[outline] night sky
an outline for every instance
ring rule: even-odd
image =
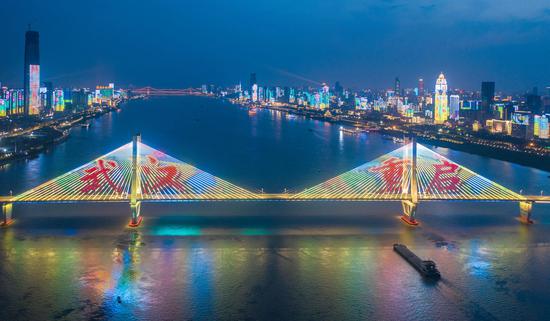
[[[498,90],[522,92],[536,86],[542,88],[550,84],[550,1],[546,0],[322,0],[111,0],[91,1],[69,0],[3,0],[0,15],[3,42],[0,46],[0,82],[16,87],[22,87],[24,42],[24,34],[29,23],[40,32],[42,80],[52,80],[57,86],[93,86],[99,83],[114,82],[118,85],[151,86],[169,88],[199,86],[203,83],[233,85],[240,80],[246,85],[250,72],[257,72],[260,84],[279,85],[298,85],[340,81],[344,86],[358,88],[387,88],[392,86],[394,77],[399,76],[404,87],[415,87],[420,76],[431,89],[440,70],[445,73],[451,87],[478,89],[482,80],[495,80]]]

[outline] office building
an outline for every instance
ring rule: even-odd
[[[39,115],[41,110],[40,99],[40,70],[39,47],[39,32],[30,30],[26,32],[25,39],[24,73],[24,111],[26,115]]]
[[[481,87],[481,109],[479,115],[479,120],[484,124],[487,119],[492,118],[493,114],[492,105],[493,107],[495,92],[495,82],[487,81],[483,81]]]
[[[396,77],[395,80],[394,86],[394,90],[395,96],[400,97],[401,95],[401,90],[400,81],[398,77]]]
[[[450,95],[449,104],[450,115],[449,118],[455,121],[459,120],[460,114],[460,96],[458,95]]]

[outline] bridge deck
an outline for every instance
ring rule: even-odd
[[[351,202],[376,202],[401,201],[410,200],[410,198],[380,199],[360,198],[313,198],[309,199],[305,198],[294,198],[295,194],[281,193],[280,194],[274,193],[266,194],[259,194],[254,198],[234,198],[222,199],[218,198],[214,199],[205,198],[197,199],[143,199],[140,201],[149,202],[172,202],[221,201],[309,201],[328,201]],[[419,199],[419,202],[447,201],[452,202],[462,201],[487,202],[514,202],[529,201],[539,203],[550,203],[550,196],[541,196],[527,195],[520,199],[489,199],[479,200],[457,199],[437,199],[433,198],[427,199]],[[83,203],[114,203],[129,202],[130,200],[115,199],[111,200],[107,199],[103,200],[69,200],[65,201],[59,200],[51,200],[32,201],[18,200],[13,196],[0,196],[0,203]]]

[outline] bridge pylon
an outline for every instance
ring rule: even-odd
[[[417,167],[417,148],[416,137],[412,135],[411,139],[412,147],[412,152],[410,156],[411,160],[410,165],[411,166],[410,175],[409,193],[412,199],[408,200],[403,200],[402,203],[403,213],[401,217],[402,220],[409,225],[414,226],[418,225],[418,221],[416,219],[416,214],[417,206],[419,201],[418,196]],[[404,168],[403,175],[407,175],[407,168]],[[405,162],[403,166],[409,166]],[[403,180],[404,182],[407,180]]]
[[[131,220],[128,227],[138,227],[142,221],[142,217],[140,214],[141,205],[140,196],[141,192],[140,187],[141,183],[140,183],[139,162],[139,150],[138,150],[141,140],[141,134],[137,134],[133,137],[132,146],[132,166],[131,189],[130,202],[131,216]]]
[[[533,222],[531,219],[532,209],[534,201],[521,201],[520,203],[519,201],[520,213],[520,218],[519,218],[522,223],[528,224],[532,224]]]
[[[13,203],[9,202],[5,203],[3,203],[1,204],[2,210],[2,221],[0,224],[0,226],[6,226],[10,225],[13,221],[12,214],[13,207]]]

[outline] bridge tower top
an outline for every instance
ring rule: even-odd
[[[410,188],[411,190],[410,192],[413,203],[417,203],[418,201],[418,194],[417,173],[417,145],[416,136],[413,135],[411,138],[412,150],[412,156],[411,154],[412,162],[411,160],[412,171]]]
[[[132,166],[131,189],[131,194],[130,201],[134,203],[137,202],[139,194],[142,192],[139,190],[141,184],[140,181],[140,173],[138,173],[139,155],[139,146],[141,142],[141,135],[142,134],[138,133],[133,136],[132,147]]]

